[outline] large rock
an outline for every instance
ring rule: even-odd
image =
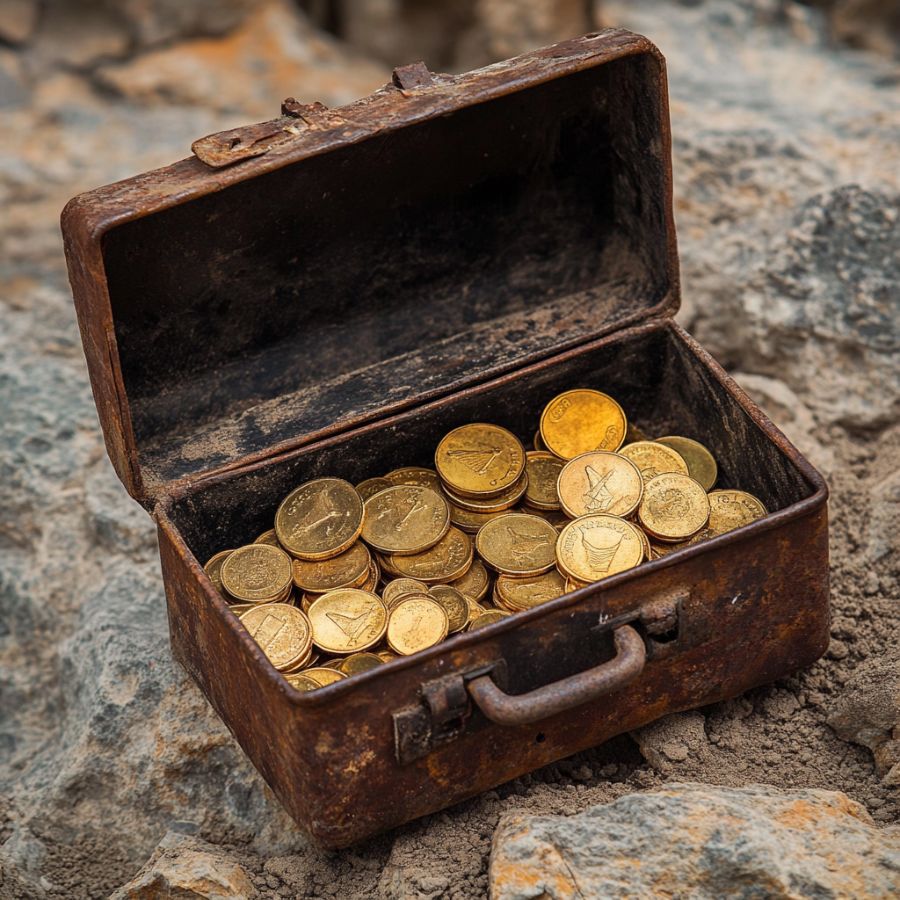
[[[854,184],[813,196],[798,208],[785,231],[776,234],[758,250],[758,267],[748,266],[746,257],[740,262],[746,274],[742,290],[723,293],[713,315],[707,313],[699,329],[725,351],[727,359],[740,355],[741,365],[751,371],[779,377],[807,401],[820,420],[854,429],[878,428],[896,420],[900,406],[900,330],[896,327],[900,305],[900,195],[866,191]],[[862,370],[869,375],[865,380],[857,377]]]
[[[828,723],[842,739],[866,746],[872,751],[877,772],[887,784],[900,785],[900,656],[890,655],[885,658],[871,660],[862,665],[854,672],[833,704]]]
[[[192,0],[188,3],[171,0],[47,0],[40,16],[27,24],[27,9],[17,14],[15,21],[17,33],[30,38],[37,58],[42,62],[58,62],[87,68],[111,58],[122,58],[146,49],[198,37],[223,35],[239,25],[257,5],[253,0]],[[29,6],[22,0],[17,0],[16,7]],[[10,0],[0,0],[0,19],[4,4]]]
[[[705,718],[701,712],[690,711],[671,715],[631,733],[632,737],[636,742],[642,755],[654,769],[664,775],[677,774],[682,763],[689,762],[693,767],[709,758],[711,749],[705,730]]]
[[[900,892],[900,829],[878,830],[863,807],[838,792],[819,790],[783,792],[761,785],[738,790],[677,783],[654,793],[634,794],[570,817],[507,814],[498,825],[491,852],[490,881],[492,900],[522,900],[597,897],[611,898],[684,896],[700,900],[725,897],[781,897],[802,898],[847,897],[889,898]]]
[[[113,894],[109,900],[208,900],[249,900],[257,896],[256,889],[244,869],[221,850],[200,840],[169,832],[159,844],[152,857],[131,881]]]
[[[727,367],[777,379],[800,398],[821,425],[837,425],[856,434],[895,422],[900,401],[900,374],[894,361],[900,349],[895,317],[900,300],[900,176],[896,150],[900,137],[900,98],[895,89],[895,65],[873,61],[866,77],[857,79],[850,55],[824,52],[816,11],[779,0],[730,0],[686,5],[654,0],[639,4],[604,0],[604,19],[645,33],[659,44],[669,61],[675,160],[676,212],[682,261],[683,310],[680,319]]]
[[[516,55],[537,47],[576,36],[590,30],[592,23],[588,4],[582,0],[556,0],[552,4],[539,0],[469,0],[459,3],[423,3],[419,0],[336,0],[329,13],[337,7],[338,33],[353,46],[392,65],[423,59],[432,69],[462,71]]]
[[[823,7],[827,12],[831,31],[836,39],[854,46],[870,49],[888,56],[900,55],[900,6],[893,0],[814,0],[815,5]]]
[[[386,67],[378,67],[314,30],[286,0],[265,0],[240,27],[223,36],[196,38],[148,52],[128,61],[101,66],[93,76],[103,88],[134,103],[170,106],[174,104],[209,106],[225,111],[241,110],[250,120],[273,118],[280,114],[281,99],[294,95],[305,102],[320,101],[329,106],[345,104],[367,94],[387,81],[391,71]]]
[[[0,0],[0,39],[13,44],[19,44],[28,40],[34,31],[40,12],[40,6],[37,0]]]

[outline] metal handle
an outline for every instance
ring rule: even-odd
[[[622,625],[613,632],[616,654],[614,658],[596,667],[521,695],[509,695],[499,688],[487,673],[467,683],[469,694],[487,718],[501,725],[522,725],[532,723],[595,699],[624,686],[638,676],[643,669],[646,659],[645,645],[639,634],[630,625]]]

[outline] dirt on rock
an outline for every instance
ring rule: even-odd
[[[320,32],[285,2],[227,4],[233,22],[223,31],[185,13],[178,34],[171,18],[132,18],[151,3],[130,3],[109,20],[109,43],[80,56],[49,51],[45,17],[20,2],[12,36],[0,38],[0,393],[0,897],[104,897],[131,881],[152,857],[181,872],[178,847],[221,860],[264,897],[479,897],[487,892],[490,843],[500,817],[515,811],[569,815],[671,782],[843,791],[882,826],[900,821],[900,788],[877,771],[871,747],[839,737],[828,720],[840,711],[842,733],[849,735],[848,698],[875,695],[900,629],[900,389],[897,382],[900,75],[891,59],[833,45],[825,18],[804,4],[778,1],[791,15],[769,15],[756,0],[622,4],[608,0],[603,20],[647,33],[668,55],[684,302],[680,319],[738,378],[827,478],[831,489],[832,641],[826,656],[809,669],[730,701],[671,717],[347,851],[331,854],[310,848],[169,651],[163,590],[151,521],[118,484],[105,454],[85,368],[62,255],[57,215],[68,198],[83,190],[183,157],[195,137],[273,115],[285,95],[337,105],[388,80],[390,67]],[[194,82],[198,46],[212,68]],[[426,55],[408,44],[399,64]]]

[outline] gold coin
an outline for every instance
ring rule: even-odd
[[[448,616],[448,633],[453,634],[462,630],[468,622],[468,607],[464,595],[457,589],[451,586],[438,584],[430,587],[429,593],[444,609]]]
[[[488,513],[476,512],[462,508],[452,501],[448,499],[450,522],[468,534],[474,534],[488,521],[506,513],[506,509]]]
[[[514,506],[526,493],[528,482],[527,476],[524,472],[519,480],[507,489],[495,496],[474,498],[460,495],[445,486],[444,491],[451,503],[464,510],[477,513],[494,513],[507,510]]]
[[[487,612],[486,608],[476,601],[466,598],[469,614],[468,620],[470,625],[472,621]]]
[[[350,547],[361,533],[363,516],[363,501],[351,484],[339,478],[320,478],[305,483],[292,491],[279,506],[275,520],[275,531],[282,546],[292,555],[298,558],[310,560],[326,559],[341,553]]]
[[[384,602],[389,605],[396,599],[401,596],[408,594],[427,594],[429,588],[424,583],[410,578],[396,578],[386,584],[382,594]]]
[[[377,668],[384,664],[384,660],[374,653],[368,652],[353,654],[340,661],[339,670],[347,676],[359,674],[372,669]]]
[[[544,451],[531,451],[526,454],[526,464],[527,486],[524,497],[525,503],[535,508],[547,510],[555,510],[560,509],[560,503],[557,491],[557,482],[563,466],[563,461],[551,453]]]
[[[288,667],[279,670],[284,676],[300,672],[306,668],[318,664],[321,656],[316,652],[314,652],[310,642],[310,652]]]
[[[461,592],[465,598],[479,602],[486,594],[490,586],[490,578],[486,569],[481,560],[475,559],[465,574],[450,584]]]
[[[637,510],[643,491],[643,481],[639,470],[633,462],[616,453],[604,451],[593,451],[578,456],[566,463],[559,476],[557,488],[563,510],[572,518],[592,514],[604,514],[625,517]]]
[[[540,418],[540,434],[547,449],[559,457],[568,460],[586,452],[595,450],[616,451],[623,443],[627,427],[626,417],[620,405],[609,396],[596,390],[578,389],[562,393],[547,404]]]
[[[225,598],[230,601],[229,609],[233,614],[239,618],[245,612],[258,606],[263,606],[268,604],[246,604],[231,602],[230,596]]]
[[[371,556],[366,546],[358,540],[349,549],[338,555],[329,559],[315,561],[294,559],[292,565],[293,584],[300,590],[313,593],[323,593],[343,587],[355,587],[364,582],[370,570]]]
[[[513,611],[525,610],[563,595],[566,591],[566,579],[555,569],[554,569],[544,574],[523,578],[517,578],[504,575],[499,576],[496,583],[496,593],[503,606]]]
[[[376,650],[376,654],[385,664],[401,657],[397,654],[396,654],[389,650],[381,650],[377,651]]]
[[[546,452],[547,450],[546,446],[545,446],[541,437],[539,428],[535,433],[533,439],[533,443],[534,451],[542,452]]]
[[[706,492],[699,483],[689,476],[676,473],[665,473],[650,479],[645,486],[644,494],[637,514],[643,527],[659,541],[683,541],[707,525],[710,514],[710,504]]]
[[[642,528],[637,528],[642,541],[643,549],[643,558],[645,561],[651,559],[652,550],[648,536]]]
[[[224,596],[227,601],[232,599],[225,590],[222,584],[221,573],[221,569],[224,562],[234,550],[229,549],[218,552],[208,560],[204,567],[204,571],[218,592]]]
[[[565,581],[565,589],[566,593],[570,593],[588,586],[589,582],[585,582],[566,576]]]
[[[739,490],[719,490],[711,492],[708,496],[710,511],[708,527],[711,536],[716,536],[746,525],[768,514],[766,508],[758,498],[746,492]]]
[[[657,559],[670,554],[682,548],[694,543],[695,539],[703,535],[705,530],[704,530],[687,542],[681,542],[665,544],[666,543],[650,542],[650,559]],[[706,535],[708,538],[710,535]]]
[[[391,610],[387,631],[387,641],[390,648],[400,655],[407,656],[432,646],[445,639],[448,635],[449,621],[446,610],[434,599],[425,595],[406,598]]]
[[[455,527],[451,527],[446,534],[437,544],[420,554],[399,556],[389,555],[385,557],[386,566],[399,577],[407,577],[416,579],[428,585],[453,581],[464,575],[472,563],[473,557],[473,543],[467,535]]]
[[[309,621],[304,613],[292,606],[273,603],[253,607],[241,614],[240,621],[257,643],[276,669],[290,669],[311,652],[311,630]]]
[[[221,573],[222,584],[227,592],[237,600],[250,603],[269,602],[284,595],[285,589],[291,585],[291,559],[284,551],[265,544],[251,544],[234,550],[222,564]]]
[[[474,498],[496,496],[517,483],[525,470],[525,451],[520,441],[508,429],[481,422],[461,426],[448,433],[439,443],[435,455],[436,468],[441,479],[452,492]]]
[[[388,612],[382,600],[375,594],[357,589],[341,589],[322,595],[310,605],[309,614],[313,632],[313,640],[316,646],[328,653],[343,655],[368,649],[376,644],[384,636],[387,624]]]
[[[389,613],[401,602],[411,597],[420,596],[429,596],[427,587],[423,590],[395,595],[390,601],[385,601],[385,605],[387,606]]]
[[[672,448],[682,457],[688,468],[688,474],[698,482],[706,491],[710,491],[715,484],[718,476],[716,460],[707,448],[695,440],[679,436],[665,436],[655,439],[655,442]]]
[[[380,567],[374,558],[370,560],[369,569],[366,580],[359,586],[362,590],[377,593],[377,587],[381,579]]]
[[[387,574],[393,579],[401,578],[401,573],[394,568],[389,554],[379,554],[376,552],[374,556],[377,560],[382,572]]]
[[[536,575],[551,569],[556,562],[555,551],[557,532],[550,523],[540,517],[518,513],[511,513],[486,524],[477,534],[475,544],[480,557],[489,566],[499,572],[511,575]]]
[[[538,516],[548,522],[559,532],[570,520],[562,510],[542,510],[526,505],[521,506],[519,511],[525,513]]]
[[[289,685],[296,690],[303,692],[317,690],[320,686],[317,682],[302,673],[292,673],[284,675]]]
[[[447,532],[450,526],[448,505],[441,495],[431,489],[412,485],[400,485],[389,487],[366,500],[362,537],[369,545],[384,553],[403,554],[420,553],[437,543]]]
[[[639,441],[634,443],[623,446],[619,452],[623,456],[635,464],[641,473],[644,483],[659,474],[669,473],[690,474],[687,465],[682,457],[673,449],[663,444],[650,441]]]
[[[315,667],[304,670],[303,674],[307,677],[315,682],[321,687],[329,685],[345,679],[347,676],[342,671],[328,667]]]
[[[632,443],[651,440],[644,431],[633,423],[629,421],[627,427],[625,441],[625,445]]]
[[[470,631],[493,624],[508,616],[508,612],[495,609],[491,610],[487,610],[480,616],[470,621],[467,631]]]
[[[411,485],[425,487],[438,492],[441,490],[441,482],[437,473],[432,469],[421,467],[410,466],[396,469],[386,474],[383,478],[392,485]]]
[[[262,544],[266,544],[277,548],[282,549],[274,529],[269,529],[258,536],[253,543]]]
[[[292,598],[293,588],[293,584],[291,583],[283,589],[273,600],[268,602],[290,602]]]
[[[642,561],[644,550],[638,527],[625,520],[611,515],[600,514],[584,516],[569,523],[560,534],[557,544],[558,567],[564,574],[577,581],[591,583],[634,567]]]
[[[392,482],[383,477],[373,477],[365,480],[356,485],[356,489],[364,502],[372,496],[381,491],[392,486]]]

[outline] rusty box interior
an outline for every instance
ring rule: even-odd
[[[102,251],[122,378],[143,478],[151,491],[173,481],[441,394],[549,354],[678,304],[674,246],[666,209],[668,166],[660,60],[641,53],[498,96],[270,171],[110,228],[103,237]]]
[[[569,353],[563,358],[455,398],[453,403],[434,402],[407,414],[388,428],[366,428],[309,450],[194,486],[169,507],[169,514],[196,557],[202,561],[221,549],[246,543],[271,525],[278,502],[298,483],[323,475],[335,475],[355,482],[405,464],[432,466],[436,437],[458,425],[478,419],[504,425],[529,445],[541,408],[558,393],[575,385],[602,389],[618,399],[632,420],[650,435],[676,433],[695,437],[708,445],[719,463],[719,487],[737,487],[757,495],[773,513],[811,496],[816,489],[772,441],[716,377],[668,327],[639,326],[620,340],[604,341],[595,349]]]

